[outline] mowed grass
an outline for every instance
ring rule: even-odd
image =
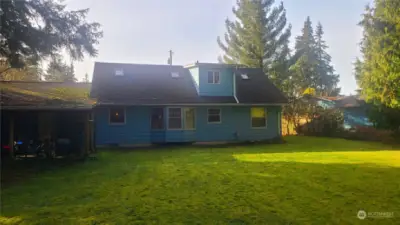
[[[97,160],[80,163],[75,165],[41,173],[23,181],[7,186],[1,190],[1,224],[183,224],[390,224],[400,224],[400,148],[371,142],[359,142],[337,139],[302,137],[286,137],[288,144],[260,145],[210,148],[200,147],[171,147],[159,149],[104,151],[100,152]],[[359,209],[369,212],[393,212],[393,218],[368,218],[361,220],[356,216]]]

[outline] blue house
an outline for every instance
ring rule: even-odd
[[[95,62],[91,92],[90,96],[96,99],[96,103],[93,109],[95,142],[96,146],[116,145],[120,146],[143,145],[154,143],[189,142],[219,142],[254,141],[271,139],[281,136],[281,113],[282,107],[287,101],[284,95],[269,80],[262,70],[257,68],[243,68],[239,66],[222,64],[206,63],[197,63],[187,66],[128,64]]]
[[[343,127],[346,129],[350,129],[359,126],[367,127],[368,126],[373,126],[373,123],[369,121],[368,115],[369,105],[362,99],[357,95],[350,95],[352,96],[330,97],[314,97],[313,100],[319,106],[325,109],[331,109],[335,108],[340,110],[343,114]]]

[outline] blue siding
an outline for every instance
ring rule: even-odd
[[[279,124],[278,115],[280,111],[280,107],[266,107],[267,113],[267,128],[251,128],[250,107],[232,106],[234,107],[219,107],[221,110],[221,123],[215,124],[208,124],[207,119],[207,111],[209,107],[199,107],[197,110],[197,125],[196,138],[198,142],[219,141],[232,141],[237,140],[241,141],[250,140],[261,140],[270,139],[280,135],[279,132]]]
[[[323,107],[325,109],[331,109],[335,107],[335,102],[327,100],[318,100],[317,103],[317,105]]]
[[[125,124],[117,125],[110,125],[108,121],[109,121],[109,112],[108,108],[98,108],[94,109],[95,121],[95,139],[97,145],[118,144],[124,145],[139,144],[143,144],[150,143],[151,134],[150,127],[150,119],[151,107],[126,107],[126,119]]]
[[[196,108],[196,130],[176,130],[154,131],[150,130],[150,119],[151,107],[139,106],[126,108],[126,123],[122,125],[110,125],[108,122],[108,108],[96,108],[94,112],[95,118],[95,135],[96,145],[118,144],[122,145],[145,144],[153,142],[161,142],[165,140],[167,142],[197,142],[228,141],[264,140],[273,138],[279,135],[279,120],[278,116],[281,110],[280,106],[267,107],[267,128],[251,129],[250,106],[225,106],[219,107],[221,110],[221,123],[215,124],[208,124],[207,119],[207,111],[209,107],[202,106]],[[164,118],[167,119],[167,113]]]
[[[344,120],[344,128],[348,129],[357,126],[373,126],[373,123],[369,121],[367,114],[367,109],[363,107],[356,107],[354,108],[345,108],[343,112]]]
[[[197,86],[199,95],[202,96],[233,96],[234,85],[233,78],[233,73],[232,69],[219,66],[220,67],[215,67],[203,65],[198,66],[200,67],[195,67],[190,69],[194,82]],[[208,84],[208,71],[220,71],[220,84]]]

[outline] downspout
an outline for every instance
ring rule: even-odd
[[[239,100],[237,99],[236,92],[236,76],[234,71],[233,73],[233,96],[237,104],[238,102],[239,104]]]

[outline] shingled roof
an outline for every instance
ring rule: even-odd
[[[182,66],[160,65],[111,63],[95,62],[92,85],[91,96],[97,99],[97,105],[125,105],[144,104],[148,105],[167,104],[269,104],[280,104],[288,102],[285,97],[271,82],[263,72],[259,69],[234,69],[236,76],[236,86],[237,100],[232,96],[199,96],[188,68]],[[240,74],[246,73],[250,79],[247,80],[241,79]],[[115,75],[116,71],[123,72],[121,76]],[[179,77],[173,77],[172,73],[179,74]]]
[[[60,82],[35,82],[13,81],[1,81],[0,84],[0,101],[2,109],[90,109],[95,102],[89,98],[90,84],[86,83]]]
[[[91,96],[97,99],[98,105],[107,104],[123,105],[136,104],[203,104],[226,103],[236,103],[235,97],[226,97],[210,96],[204,97],[198,95],[191,76],[189,70],[182,66],[160,65],[132,64],[109,63],[95,62]],[[115,70],[119,70],[123,71],[124,76],[115,76]],[[172,77],[171,73],[178,73],[179,77]]]
[[[236,95],[239,103],[254,104],[261,104],[265,103],[270,104],[283,104],[287,103],[287,98],[283,94],[268,78],[261,69],[253,68],[237,68],[239,69],[234,69],[236,86]],[[246,75],[249,79],[243,79],[242,74]]]

